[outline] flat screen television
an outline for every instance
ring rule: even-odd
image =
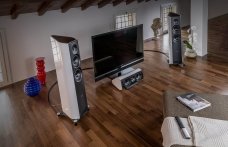
[[[143,24],[123,29],[110,32],[93,36],[92,37],[93,60],[94,66],[95,81],[97,81],[120,72],[125,69],[131,66],[143,61],[144,57],[143,52]]]

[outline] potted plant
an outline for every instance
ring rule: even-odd
[[[185,56],[191,58],[196,58],[197,56],[197,55],[195,47],[197,45],[195,45],[197,41],[197,33],[193,31],[197,30],[196,29],[195,25],[194,27],[193,25],[191,28],[186,31],[190,34],[188,36],[188,40],[184,40],[183,42],[185,46]]]

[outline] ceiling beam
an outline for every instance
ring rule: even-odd
[[[116,0],[114,1],[113,2],[113,6],[117,6],[118,5],[125,0]]]
[[[145,0],[137,0],[138,3],[140,3],[144,1]]]
[[[87,0],[86,2],[81,5],[81,10],[84,10],[93,5],[93,3],[97,0]]]
[[[38,15],[41,16],[46,13],[51,6],[53,1],[54,0],[46,0],[42,2],[42,3],[39,7],[37,11]]]
[[[103,0],[98,3],[98,8],[101,8],[110,3],[112,0]]]
[[[66,12],[71,8],[73,7],[71,6],[79,0],[67,0],[61,7],[61,12],[64,13]]]
[[[130,4],[136,0],[127,0],[126,3],[126,5]]]
[[[11,7],[10,14],[12,19],[16,19],[18,17],[19,13],[19,4],[15,4]]]

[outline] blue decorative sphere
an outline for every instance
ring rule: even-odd
[[[24,85],[24,93],[29,96],[32,97],[37,96],[41,90],[41,85],[39,80],[34,77],[31,78],[30,77]]]

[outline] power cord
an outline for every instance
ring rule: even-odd
[[[81,70],[83,71],[93,69],[93,67],[88,67],[90,68],[85,68]]]
[[[58,81],[54,82],[48,91],[48,102],[50,106],[54,107],[56,105],[52,105],[50,101],[50,93],[54,87],[56,84],[57,86]]]
[[[143,50],[145,51],[158,53],[165,55],[168,59],[169,57],[168,56],[165,52],[154,50]]]

